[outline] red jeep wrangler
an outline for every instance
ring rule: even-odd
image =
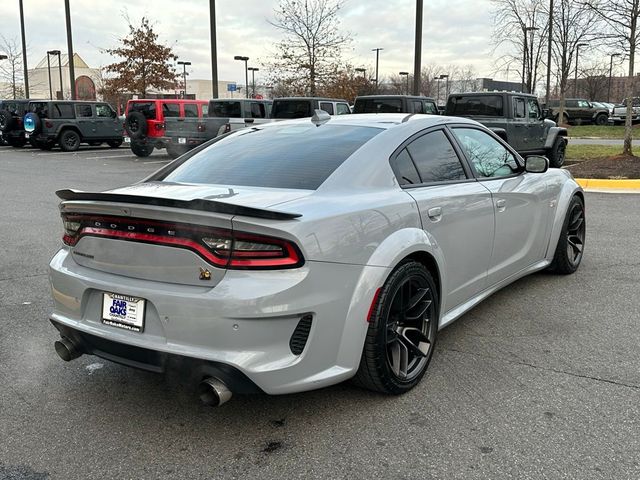
[[[137,99],[128,101],[125,112],[125,121],[124,126],[126,134],[124,138],[125,143],[129,143],[134,154],[140,157],[147,157],[153,152],[154,148],[168,148],[168,139],[165,135],[165,118],[172,117],[183,118],[188,117],[201,118],[207,113],[208,101],[200,100],[172,99]]]

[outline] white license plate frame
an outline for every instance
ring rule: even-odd
[[[179,137],[178,140],[178,144],[179,144],[183,145],[187,143],[187,139],[184,137]]]
[[[103,292],[102,297],[102,323],[106,325],[130,331],[141,333],[144,332],[146,308],[146,300],[142,298],[108,292]]]
[[[129,137],[124,137],[124,143],[131,143],[131,138]]]

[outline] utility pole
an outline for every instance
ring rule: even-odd
[[[548,33],[548,40],[547,63],[546,93],[545,102],[548,109],[550,95],[551,81],[551,66],[552,44],[552,38],[553,40],[552,32],[553,22],[554,0],[550,0],[549,12]]]
[[[417,0],[416,7],[416,20],[415,43],[414,75],[413,82],[413,94],[417,96],[420,94],[421,74],[421,61],[422,39],[423,6],[423,0]],[[409,94],[408,87],[407,88],[407,94]]]
[[[71,28],[71,20],[70,11],[69,0],[65,0],[65,5],[66,27],[67,33],[68,55],[68,62],[70,78],[71,99],[76,101],[75,71],[74,64],[74,57],[72,37]]]
[[[612,74],[612,67],[613,57],[617,57],[622,55],[619,53],[615,53],[610,55],[610,65],[609,74],[607,103],[610,103],[611,90]]]
[[[588,44],[586,43],[578,43],[576,46],[576,58],[575,75],[574,86],[574,90],[573,94],[575,99],[577,96],[578,88],[578,69],[579,51],[580,47],[584,46],[588,46]]]
[[[382,48],[375,48],[371,50],[376,52],[376,66],[375,73],[376,71],[375,77],[376,89],[376,93],[378,92],[379,88],[378,82],[379,80],[378,71],[379,73],[379,52],[384,49]]]
[[[186,99],[187,97],[187,86],[186,77],[187,75],[186,70],[186,66],[191,65],[191,62],[185,61],[178,61],[177,64],[183,66],[183,80],[184,94],[183,98]]]
[[[255,98],[256,94],[255,83],[255,72],[260,70],[256,67],[248,67],[248,70],[252,71],[252,98]]]
[[[211,45],[211,55],[212,77],[212,98],[219,98],[218,83],[217,54],[216,25],[215,0],[209,0],[210,12],[210,23]]]
[[[19,0],[20,25],[21,25],[22,51],[23,62],[24,80],[25,94],[25,98],[29,98],[29,90],[28,73],[27,58],[26,43],[25,34],[24,19],[23,4],[23,0]]]

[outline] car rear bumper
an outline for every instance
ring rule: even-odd
[[[50,275],[55,311],[49,316],[58,329],[90,338],[89,352],[108,358],[97,344],[95,339],[114,345],[123,345],[122,355],[115,355],[111,360],[149,370],[162,371],[173,357],[191,359],[187,363],[223,365],[239,372],[262,391],[271,394],[281,394],[314,389],[340,382],[354,375],[358,367],[367,328],[366,317],[371,299],[379,281],[371,282],[371,278],[385,278],[386,268],[311,262],[298,269],[269,271],[227,271],[223,279],[213,288],[148,281],[101,272],[77,265],[67,249],[62,249],[53,258],[50,265]],[[101,322],[102,292],[112,292],[147,299],[144,332],[138,333],[107,326]],[[306,316],[311,316],[311,326],[306,335],[296,328]],[[148,352],[152,361],[138,361],[133,354],[138,348]],[[295,342],[303,344],[302,352],[296,355],[291,348]]]

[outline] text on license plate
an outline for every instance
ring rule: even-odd
[[[125,143],[129,143],[131,142],[131,138],[129,137],[124,137],[124,141]]]
[[[186,144],[186,138],[182,137],[179,137],[178,139],[178,143],[181,144]]]
[[[112,326],[136,332],[142,332],[144,327],[145,299],[112,293],[103,293],[102,319],[102,323]]]

